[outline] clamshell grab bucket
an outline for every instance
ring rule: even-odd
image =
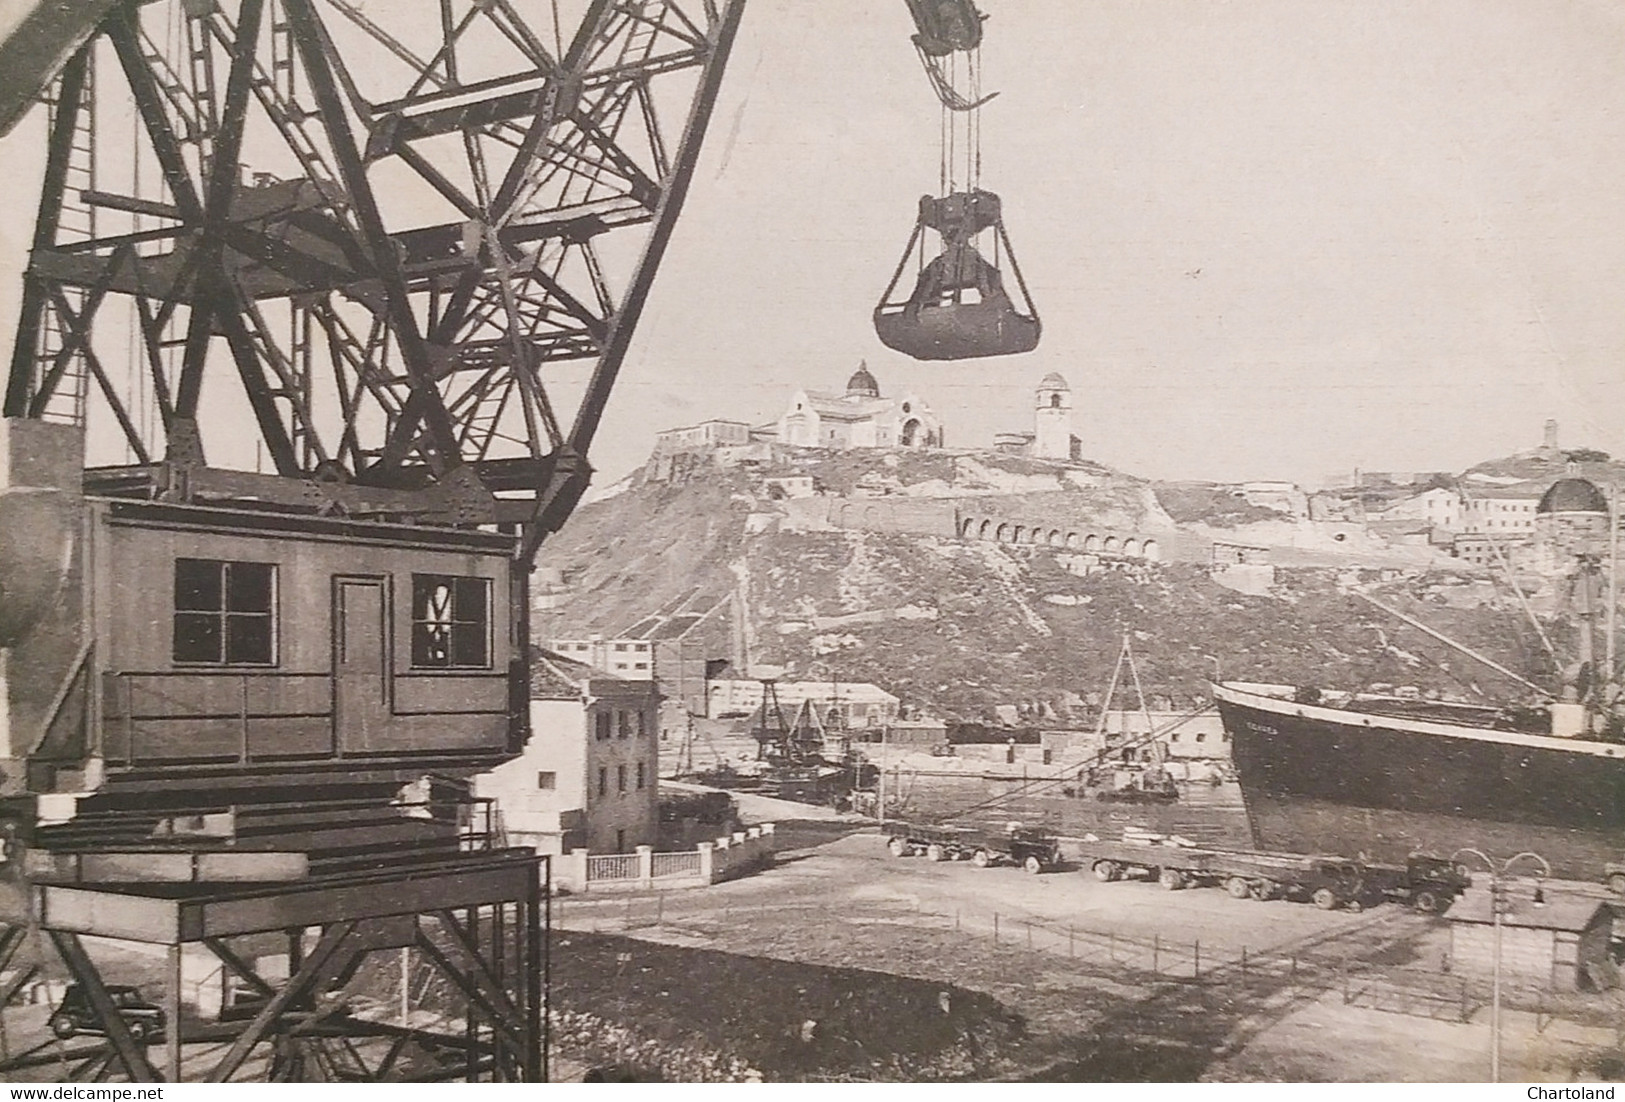
[[[996,194],[979,190],[940,198],[922,197],[919,215],[902,260],[874,312],[875,329],[883,345],[922,361],[953,360],[1020,354],[1034,350],[1039,342],[1042,327],[1019,270],[1002,223],[1000,201]],[[894,298],[908,262],[928,229],[942,236],[943,251],[920,267],[912,293],[905,299]],[[1016,280],[1017,299],[1006,288],[1002,271],[976,248],[975,238],[989,233],[994,249],[1003,253]]]

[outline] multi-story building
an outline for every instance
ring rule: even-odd
[[[715,419],[692,426],[666,430],[656,435],[655,454],[668,454],[679,451],[700,450],[749,444],[751,437],[751,427],[747,423]]]
[[[555,653],[540,650],[533,656],[530,705],[531,733],[520,756],[476,778],[475,794],[495,799],[509,843],[555,854],[583,847],[594,853],[626,853],[641,845],[654,845],[658,832],[658,689],[651,678],[621,678]]]
[[[593,668],[628,678],[653,680],[656,676],[654,648],[648,639],[628,638],[605,639],[599,635],[586,638],[552,639],[546,644],[550,649],[560,655]]]
[[[1469,533],[1482,533],[1495,537],[1519,540],[1528,539],[1534,535],[1537,508],[1545,489],[1543,485],[1528,483],[1501,487],[1477,487],[1471,490],[1461,513],[1460,530]]]

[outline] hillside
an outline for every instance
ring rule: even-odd
[[[1538,670],[1538,645],[1510,599],[1485,582],[1423,571],[1281,570],[1263,597],[1234,592],[1197,563],[1141,564],[1131,572],[1078,570],[1078,558],[1046,549],[934,536],[846,530],[806,523],[800,502],[777,500],[765,490],[774,470],[748,472],[707,467],[676,483],[633,482],[625,491],[587,506],[543,549],[542,566],[562,574],[567,592],[546,620],[552,636],[617,635],[663,610],[707,608],[732,595],[746,611],[707,657],[735,657],[742,646],[749,663],[785,666],[789,675],[877,682],[912,703],[957,719],[988,717],[996,704],[1026,705],[1063,716],[1105,690],[1124,632],[1131,634],[1146,692],[1181,705],[1199,700],[1209,676],[1326,685],[1397,684],[1471,696],[1475,684],[1492,695],[1512,696],[1504,680],[1349,594],[1358,583],[1516,671]],[[949,484],[936,492],[964,492],[940,455],[887,463],[888,457],[845,455],[799,463],[825,487],[881,474],[902,488]],[[1122,508],[1150,496],[1124,477],[1101,473],[1101,484],[1075,488],[1102,508]],[[1054,477],[1006,469],[1012,477]]]

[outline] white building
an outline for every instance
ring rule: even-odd
[[[1504,487],[1481,487],[1473,490],[1462,512],[1461,532],[1478,533],[1508,539],[1525,539],[1534,535],[1537,507],[1546,488],[1538,485],[1519,485]]]
[[[1013,454],[1052,460],[1077,460],[1081,454],[1081,443],[1072,431],[1072,394],[1068,383],[1059,373],[1049,372],[1034,390],[1034,422],[1032,431],[995,433],[994,450]]]
[[[916,394],[908,393],[888,398],[881,395],[878,384],[864,363],[850,378],[844,395],[803,389],[796,391],[778,423],[778,441],[785,445],[843,450],[865,448],[942,446],[943,432],[940,420]]]
[[[749,444],[751,437],[751,428],[747,423],[722,420],[708,420],[697,425],[666,430],[656,435],[655,453],[662,454],[678,451],[700,450]]]
[[[1040,382],[1035,392],[1035,421],[1032,454],[1038,458],[1069,460],[1076,456],[1072,428],[1072,396],[1069,385],[1061,375],[1051,371]]]
[[[658,692],[653,680],[616,677],[548,651],[537,651],[532,661],[531,732],[520,756],[474,779],[476,795],[495,799],[509,843],[552,855],[583,847],[594,853],[630,853],[639,845],[654,845],[658,835]]]
[[[1378,515],[1382,519],[1423,521],[1428,524],[1454,532],[1463,531],[1465,511],[1460,493],[1452,488],[1434,487],[1401,500]]]
[[[606,639],[600,636],[593,636],[588,638],[554,639],[547,641],[546,646],[557,654],[588,666],[626,678],[654,680],[656,676],[654,648],[649,640],[625,638]]]

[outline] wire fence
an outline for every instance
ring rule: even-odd
[[[1232,988],[1259,996],[1291,989],[1339,999],[1348,1006],[1458,1023],[1477,1021],[1490,1004],[1492,984],[1486,976],[1453,974],[1442,956],[1399,965],[1383,962],[1384,953],[1414,930],[1393,921],[1405,913],[1396,909],[1377,910],[1325,932],[1265,946],[1160,933],[1103,928],[1000,909],[937,909],[895,902],[858,908],[807,901],[766,904],[696,903],[689,892],[656,892],[609,902],[581,898],[555,901],[554,923],[558,928],[707,942],[714,948],[751,952],[781,942],[784,929],[825,930],[831,942],[850,937],[855,926],[898,926],[936,935],[966,938],[1070,963],[1082,971],[1103,972],[1146,984],[1190,984]],[[1560,1018],[1614,1026],[1625,1046],[1625,1002],[1617,996],[1575,995],[1506,984],[1502,1005],[1534,1013],[1541,1032]]]

